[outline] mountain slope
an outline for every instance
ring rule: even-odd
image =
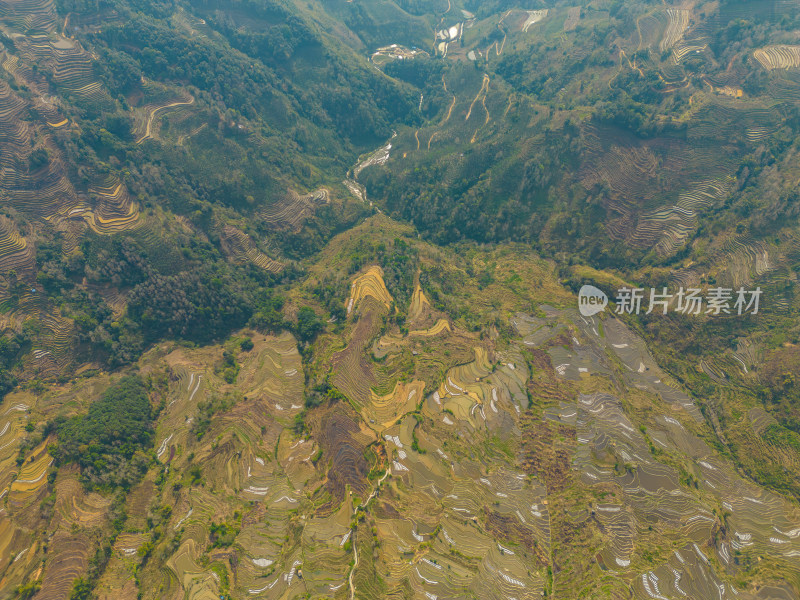
[[[10,0],[0,3],[0,322],[0,598],[713,598],[792,599],[800,595],[800,441],[799,388],[797,153],[800,13],[793,2],[561,2],[211,0],[178,2]],[[762,288],[762,307],[756,315],[619,314],[618,288]],[[588,283],[612,297],[605,313],[588,318],[576,311],[577,291]]]

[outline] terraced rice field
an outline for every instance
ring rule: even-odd
[[[778,270],[785,259],[776,253],[775,248],[763,242],[756,242],[744,236],[733,236],[725,241],[723,245],[711,255],[711,262],[717,268],[719,280],[726,285],[738,287],[744,285],[748,285],[761,276],[772,273],[779,274]],[[701,270],[693,266],[675,270],[670,279],[677,285],[692,286],[699,284],[702,275]]]
[[[0,218],[0,270],[5,271],[15,270],[19,274],[25,274],[32,273],[34,266],[34,257],[33,250],[28,244],[26,239],[21,236],[15,224],[9,219],[4,216]]]
[[[644,188],[649,187],[644,183],[655,178],[657,168],[661,165],[652,150],[646,145],[642,144],[630,145],[614,144],[601,149],[598,136],[590,128],[586,134],[586,143],[590,154],[597,148],[598,159],[595,163],[587,161],[584,177],[585,185],[589,186],[601,181],[606,182],[620,197],[620,202],[629,203],[636,197],[641,197]],[[655,190],[649,193],[650,198],[654,195]],[[625,209],[624,205],[617,210]]]
[[[88,102],[99,105],[108,105],[111,100],[107,93],[93,77],[92,58],[75,41],[62,38],[52,45],[52,51],[54,63],[54,79],[59,86]]]
[[[135,569],[140,563],[138,551],[146,541],[146,537],[140,534],[122,533],[116,540],[111,558],[104,574],[97,586],[97,595],[100,600],[134,600],[137,596],[138,589],[135,580]]]
[[[398,382],[392,392],[383,396],[378,396],[373,390],[369,403],[365,405],[362,413],[364,420],[380,432],[384,429],[393,425],[399,415],[413,412],[417,403],[421,400],[425,381],[413,381],[407,384]]]
[[[239,376],[239,387],[246,394],[254,394],[268,404],[271,412],[275,417],[292,416],[300,409],[298,398],[302,397],[304,382],[302,362],[294,339],[291,335],[285,334],[276,338],[263,338],[264,348],[262,352],[248,357],[248,361],[242,364]]]
[[[765,243],[760,241],[756,242],[745,238],[733,237],[726,241],[721,252],[728,257],[722,276],[723,281],[731,281],[734,286],[747,285],[769,272],[775,270],[777,266],[775,259],[771,258],[770,253],[774,254],[775,250]]]
[[[768,92],[771,97],[780,101],[796,102],[800,101],[800,72],[793,70],[782,70],[776,73],[775,81]]]
[[[10,491],[13,482],[18,478],[21,470],[15,461],[20,443],[24,435],[24,427],[28,420],[29,400],[9,395],[4,403],[0,407],[0,467],[0,491],[1,499],[5,499]]]
[[[526,484],[524,475],[503,469],[483,476],[479,467],[460,460],[456,473],[450,472],[455,466],[446,452],[448,433],[459,427],[459,421],[478,419],[500,428],[504,424],[500,403],[507,402],[486,380],[492,372],[484,351],[476,349],[473,363],[449,371],[442,386],[428,398],[423,406],[423,414],[433,417],[433,427],[442,431],[434,438],[429,428],[415,430],[415,421],[407,417],[383,433],[394,477],[402,479],[402,486],[393,484],[377,498],[392,498],[392,512],[386,503],[376,505],[375,529],[385,551],[373,568],[386,573],[384,580],[389,590],[397,589],[407,577],[416,593],[448,597],[457,596],[468,590],[480,597],[500,597],[498,593],[515,594],[519,597],[536,597],[544,588],[544,576],[530,572],[530,552],[538,543],[546,544],[550,536],[538,510],[530,515],[530,508],[542,505],[543,488]],[[429,546],[422,554],[411,550],[421,544]],[[412,449],[414,434],[419,438],[419,451]],[[413,493],[415,502],[403,501]],[[519,528],[520,518],[527,526]],[[485,409],[477,403],[485,400]],[[510,534],[513,541],[503,539]]]
[[[270,258],[258,249],[253,241],[248,235],[232,226],[226,225],[223,229],[221,239],[226,251],[232,259],[242,262],[249,262],[267,271],[274,273],[278,273],[283,270],[284,266],[283,264]]]
[[[358,182],[351,179],[345,179],[342,183],[353,196],[362,202],[366,202],[367,200],[366,188]]]
[[[671,528],[680,533],[670,554],[665,555],[667,562],[657,569],[644,572],[636,589],[636,597],[652,597],[683,592],[691,597],[707,597],[708,585],[727,586],[717,565],[731,566],[734,551],[743,549],[743,544],[760,544],[758,552],[770,552],[778,560],[795,560],[787,538],[775,533],[788,530],[772,525],[772,520],[796,523],[800,515],[784,500],[762,493],[741,479],[730,464],[714,456],[709,447],[691,433],[691,417],[697,422],[697,413],[689,399],[672,388],[666,388],[650,359],[642,355],[642,345],[622,329],[605,320],[605,337],[599,337],[595,324],[587,322],[580,326],[592,343],[606,344],[623,361],[633,385],[640,389],[649,388],[668,402],[673,402],[673,408],[644,430],[657,447],[688,454],[697,463],[698,492],[691,493],[678,482],[678,473],[653,459],[643,434],[626,416],[620,402],[609,394],[580,395],[575,405],[563,404],[552,417],[568,426],[575,426],[578,445],[573,463],[580,470],[582,482],[590,486],[600,486],[617,479],[625,501],[593,505],[592,514],[604,531],[605,548],[600,554],[603,563],[609,571],[625,570],[636,563],[634,548],[639,538],[647,534],[638,523],[655,518],[662,533]],[[725,540],[713,535],[719,505],[731,513]],[[774,512],[755,518],[755,513],[769,506]],[[628,465],[621,474],[618,466],[622,464]],[[712,554],[717,562],[709,562]]]
[[[25,35],[17,36],[16,41],[20,48],[20,56],[28,61],[46,65],[51,72],[53,82],[59,90],[72,96],[78,103],[98,108],[107,108],[113,103],[107,92],[95,78],[93,59],[76,40],[53,34],[49,35],[27,31]],[[30,81],[37,82],[36,74],[29,72],[24,64],[17,63],[15,71]],[[41,81],[37,87],[42,87],[40,93],[46,91],[46,86]]]
[[[33,173],[28,170],[29,157],[35,146],[35,131],[30,123],[21,118],[28,107],[28,103],[11,90],[7,83],[0,81],[0,147],[0,185],[4,189],[8,203],[18,210],[35,218],[51,219],[56,215],[65,216],[78,205],[77,194],[68,180],[63,166],[59,161],[53,160]]]
[[[375,521],[378,536],[386,550],[377,569],[384,573],[388,590],[396,589],[406,577],[417,595],[426,593],[442,597],[454,597],[468,590],[480,597],[506,597],[498,594],[513,594],[519,597],[534,597],[545,587],[543,574],[531,572],[531,553],[538,544],[547,541],[546,520],[530,508],[542,505],[544,488],[528,482],[523,474],[503,469],[483,475],[477,465],[461,463],[454,474],[447,455],[434,438],[420,436],[420,447],[427,452],[424,456],[411,449],[410,425],[406,419],[395,431],[390,430],[384,436],[393,457],[392,474],[404,484],[391,484],[386,494],[400,513],[377,507]],[[427,545],[422,552],[412,550]],[[512,541],[505,539],[512,530]],[[409,501],[413,492],[416,502]]]
[[[669,23],[669,18],[666,11],[657,10],[657,11],[638,17],[636,22],[638,37],[638,43],[637,50],[654,47],[665,37],[664,35]]]
[[[304,381],[301,363],[295,340],[289,334],[278,337],[253,336],[254,347],[244,358],[237,380],[237,388],[243,397],[228,411],[215,418],[204,444],[198,445],[192,429],[199,404],[221,393],[225,386],[210,369],[212,358],[201,352],[187,354],[181,350],[166,357],[171,371],[170,398],[158,434],[156,453],[164,465],[181,464],[190,448],[204,467],[205,488],[185,489],[175,503],[168,528],[172,535],[179,535],[181,542],[167,562],[168,571],[148,574],[159,586],[143,590],[144,597],[155,598],[169,590],[200,598],[221,593],[220,573],[227,572],[233,590],[245,597],[275,597],[300,581],[298,555],[283,556],[284,536],[304,498],[299,491],[315,471],[310,460],[318,450],[315,444],[286,435],[284,428],[302,408]],[[220,507],[231,502],[242,506],[245,514],[236,544],[238,566],[234,574],[225,566],[234,555],[224,550],[209,552],[212,562],[220,567],[210,571],[205,563],[210,525],[222,518]],[[340,574],[346,570],[344,551],[339,551]],[[157,494],[151,485],[144,494]]]
[[[731,190],[733,183],[733,178],[697,182],[692,190],[681,193],[677,202],[674,206],[657,210],[651,213],[643,215],[637,230],[637,237],[642,236],[649,241],[660,237],[653,247],[659,255],[666,256],[674,252],[684,244],[690,232],[695,229],[698,213],[712,206],[717,202],[723,199]]]
[[[146,140],[154,137],[157,117],[163,116],[165,112],[178,107],[183,107],[192,105],[195,101],[194,97],[191,97],[178,100],[163,101],[159,103],[145,106],[142,110],[143,117],[140,121],[140,132],[136,143],[141,144]]]
[[[113,102],[96,77],[94,59],[76,40],[55,32],[56,13],[53,3],[34,0],[6,2],[0,9],[0,17],[16,48],[15,54],[3,53],[2,63],[7,73],[14,81],[14,91],[4,80],[0,85],[0,181],[6,203],[30,220],[29,231],[22,231],[7,219],[0,223],[0,266],[5,270],[13,269],[25,279],[34,272],[33,249],[26,239],[46,221],[62,235],[65,256],[76,250],[88,226],[97,233],[107,235],[135,229],[139,224],[138,207],[118,178],[112,175],[96,178],[90,173],[86,174],[95,181],[88,191],[75,188],[70,180],[60,147],[52,138],[53,133],[68,131],[74,125],[62,112],[59,96],[65,96],[82,110],[109,110]],[[32,290],[6,318],[15,329],[27,317],[39,318],[43,327],[35,342],[29,369],[41,376],[56,375],[72,362],[70,351],[72,326],[54,307],[48,306]],[[31,167],[31,153],[46,151],[47,160]],[[19,88],[28,90],[24,97],[19,94]]]
[[[30,459],[21,466],[16,478],[11,485],[9,495],[9,501],[20,506],[26,504],[30,498],[35,497],[38,490],[42,488],[46,483],[46,479],[47,469],[53,464],[53,459],[46,451],[46,446],[42,445],[38,449],[34,451]]]
[[[359,317],[349,337],[347,347],[333,356],[333,364],[335,369],[332,384],[359,405],[363,406],[372,398],[371,388],[378,383],[368,361],[366,352],[370,340],[374,338],[379,329],[379,321],[387,311],[387,304],[371,294],[365,286],[361,286],[351,291],[353,295],[359,289],[363,289],[363,296],[360,300],[358,313]],[[355,298],[352,294],[347,303],[348,315],[356,308]],[[376,291],[379,295],[382,291],[376,283]]]
[[[465,23],[461,22],[435,31],[434,40],[434,45],[438,54],[441,54],[442,58],[446,58],[448,50],[450,44],[462,38]]]
[[[662,38],[659,44],[659,49],[662,51],[672,48],[681,40],[689,25],[690,11],[686,9],[667,8],[666,11],[668,22]]]
[[[163,368],[169,383],[153,449],[160,466],[128,495],[126,530],[116,539],[111,560],[99,588],[101,598],[232,597],[252,598],[337,597],[527,598],[599,594],[611,580],[625,581],[634,598],[701,598],[736,585],[736,559],[751,552],[789,577],[800,575],[800,511],[787,500],[755,487],[705,441],[707,425],[695,402],[658,366],[640,336],[612,316],[583,319],[574,311],[541,306],[537,316],[515,313],[506,343],[499,347],[463,332],[433,309],[417,281],[408,309],[409,333],[378,333],[393,300],[375,266],[353,278],[343,349],[332,353],[333,385],[350,398],[308,412],[304,432],[294,431],[295,417],[304,410],[305,373],[294,337],[252,335],[253,349],[237,356],[241,366],[234,385],[223,382],[214,370],[222,352],[219,347],[179,348],[154,356],[146,369]],[[54,512],[58,520],[44,565],[45,597],[60,598],[87,566],[95,547],[89,532],[108,518],[109,498],[83,492],[75,471],[62,470],[57,480]],[[36,494],[44,494],[48,457],[44,443],[21,468],[5,505],[15,510],[13,523],[0,511],[0,558],[33,553],[25,572],[31,572],[42,555],[16,520],[39,509]],[[440,341],[453,349],[466,348],[436,377],[399,377],[381,369],[413,346]],[[8,397],[0,417],[0,447],[12,442],[0,465],[14,463],[14,442],[27,419],[22,397]],[[144,561],[136,552],[151,538],[147,517],[165,503],[173,508],[162,525],[164,562]],[[233,393],[236,400],[212,416],[204,435],[195,433],[202,403]],[[231,546],[212,547],[212,528],[221,522],[236,529]],[[747,416],[755,432],[770,425],[769,415],[752,410]],[[736,353],[747,366],[758,358],[743,344]],[[734,368],[733,357],[708,364],[710,371]],[[188,483],[187,471],[199,464],[201,483]],[[369,358],[370,348],[383,348],[382,363]],[[154,484],[156,472],[165,472],[166,485]],[[755,595],[736,587],[739,597],[756,599]]]
[[[153,450],[158,467],[129,495],[127,530],[115,540],[113,557],[98,590],[101,598],[289,598],[300,597],[539,598],[544,597],[767,598],[736,586],[740,560],[754,556],[788,579],[800,576],[800,515],[794,504],[754,486],[706,441],[712,437],[696,403],[656,363],[642,339],[614,318],[583,319],[573,312],[540,307],[537,317],[516,313],[502,343],[479,339],[433,309],[417,281],[404,334],[381,334],[381,327],[394,302],[378,267],[370,267],[351,282],[343,340],[330,350],[331,385],[348,398],[311,412],[304,429],[296,426],[305,409],[305,366],[293,336],[253,336],[254,349],[236,356],[242,366],[233,385],[218,377],[219,348],[175,349],[161,356],[170,383]],[[691,151],[679,142],[619,139],[585,128],[589,156],[582,177],[587,187],[602,183],[610,189],[608,209],[623,216],[608,225],[613,236],[667,257],[682,246],[697,226],[697,215],[725,199],[734,184],[728,162],[715,154],[720,139],[757,147],[778,131],[774,111],[742,100],[710,102],[696,97],[688,136],[708,142]],[[110,499],[82,491],[75,472],[60,472],[46,556],[31,534],[47,489],[51,459],[42,444],[15,467],[16,450],[28,418],[28,405],[5,403],[0,416],[0,560],[13,578],[45,573],[41,598],[66,598],[75,578],[86,573],[99,530],[108,522]],[[96,181],[86,198],[71,187],[57,153],[34,175],[25,167],[42,124],[55,131],[73,126],[45,96],[29,102],[0,81],[0,182],[8,187],[11,206],[68,230],[75,249],[86,222],[96,233],[158,236],[142,229],[137,207],[118,178]],[[6,71],[37,84],[24,56],[51,61],[56,85],[98,106],[108,100],[92,75],[90,58],[76,42],[33,33],[20,42],[23,59],[5,56]],[[702,36],[689,32],[689,10],[669,8],[638,20],[640,46],[670,49],[675,63],[660,70],[669,86],[684,83],[683,58],[705,47]],[[44,327],[32,353],[40,375],[55,375],[69,360],[70,323],[32,291],[3,320],[15,328],[29,315],[38,315]],[[741,285],[786,267],[775,246],[741,236],[713,249],[724,261],[717,280]],[[459,104],[445,83],[444,121],[473,137],[503,109],[490,101],[489,76],[484,74],[479,90],[477,75]],[[298,230],[318,205],[328,202],[326,189],[302,196],[291,192],[257,217],[276,230]],[[737,373],[748,375],[764,358],[742,341],[737,349],[697,366],[713,380],[727,382]],[[14,222],[0,217],[0,267],[26,271],[33,260],[33,249]],[[227,255],[274,272],[282,270],[242,230],[227,224],[220,236]],[[158,568],[137,554],[152,536],[148,521],[163,504],[174,508],[160,527],[167,533],[155,551],[169,557]],[[363,169],[389,161],[392,140],[359,161],[343,184],[363,202],[368,198],[358,178]],[[146,104],[140,115],[140,141],[153,136],[163,110],[188,106],[189,102]],[[753,55],[769,71],[800,66],[776,45]],[[416,148],[451,142],[453,131],[417,131]],[[237,531],[230,546],[213,547],[212,529],[223,521]],[[767,413],[752,409],[745,421],[757,436],[775,422]],[[466,23],[439,30],[440,55],[463,34]],[[775,98],[800,97],[791,73],[782,73]],[[198,434],[205,402],[231,399]],[[530,10],[516,24],[527,33],[548,15]],[[35,23],[25,10],[0,6],[0,17]],[[708,84],[736,98],[735,75]],[[372,59],[407,57],[405,49],[383,48]],[[702,272],[690,268],[675,275],[682,283],[698,281]],[[582,10],[572,7],[563,30],[576,28]],[[44,122],[35,126],[21,117],[32,105]],[[190,481],[186,473],[200,465],[200,481]],[[444,174],[446,185],[459,173],[455,167]],[[205,33],[205,23],[179,23]],[[424,361],[440,363],[420,375]]]
[[[79,480],[77,470],[67,469],[59,479],[56,489],[57,496],[56,511],[59,512],[65,523],[73,524],[85,528],[101,527],[108,516],[108,511],[111,503],[110,499],[95,492],[86,494]]]
[[[54,3],[50,0],[12,0],[3,3],[2,9],[0,9],[0,17],[19,28],[25,30],[38,30],[49,32],[55,30],[56,20],[56,13]]]
[[[363,169],[373,165],[380,165],[384,164],[388,161],[392,147],[391,139],[392,139],[397,135],[394,131],[392,137],[387,143],[369,154],[353,167],[352,172],[352,178],[356,180]]]
[[[20,465],[16,463],[19,447],[26,434],[24,428],[29,418],[28,410],[33,400],[26,394],[9,394],[0,406],[0,558],[6,566],[3,577],[7,581],[22,581],[26,574],[36,567],[38,551],[40,546],[32,529],[38,521],[40,499],[42,490],[36,488],[36,483],[25,483],[38,477],[38,471],[43,463],[35,458],[32,463]],[[41,448],[37,448],[38,458],[44,455]],[[23,471],[22,481],[16,483]],[[13,501],[9,496],[13,489]]]
[[[546,18],[548,13],[548,9],[541,9],[539,10],[527,11],[527,17],[523,23],[521,29],[522,32],[528,32],[531,26],[542,21]]]
[[[350,296],[347,301],[346,308],[349,315],[356,308],[361,300],[367,297],[372,297],[388,309],[393,301],[391,296],[386,287],[383,277],[383,270],[377,266],[372,266],[367,269],[365,273],[356,278],[351,285]]]
[[[412,322],[417,322],[426,317],[429,313],[431,308],[430,303],[421,287],[418,280],[415,283],[409,308],[408,309],[408,319]]]
[[[581,169],[582,180],[587,187],[603,182],[607,190],[606,204],[612,218],[606,222],[607,231],[615,238],[623,239],[637,247],[654,249],[661,257],[670,255],[683,245],[696,229],[698,215],[713,209],[725,200],[733,190],[737,154],[721,152],[709,142],[717,139],[721,145],[732,139],[741,144],[760,144],[778,129],[779,118],[777,108],[746,100],[713,96],[696,108],[688,129],[691,145],[671,140],[655,138],[647,141],[619,139],[618,143],[609,143],[607,132],[602,133],[589,126],[584,133],[586,160]],[[600,142],[600,137],[606,137],[606,143]],[[664,186],[669,179],[674,184]]]
[[[691,54],[699,54],[705,51],[708,46],[711,39],[711,31],[706,22],[696,26],[687,28],[682,36],[672,48],[672,55],[673,61],[677,64],[681,63],[685,58]],[[689,21],[693,20],[690,12],[689,17]]]
[[[587,129],[586,136],[587,154],[589,158],[583,168],[582,178],[587,188],[602,181],[609,187],[612,195],[609,199],[609,205],[620,217],[615,221],[607,223],[607,228],[614,237],[634,239],[634,244],[651,245],[657,241],[656,231],[648,232],[646,228],[642,233],[631,231],[634,226],[631,216],[638,211],[638,206],[648,203],[655,199],[658,193],[658,174],[667,172],[680,173],[691,158],[686,147],[665,140],[666,146],[661,147],[659,142],[652,145],[638,142],[631,144],[613,144],[602,147],[592,129]],[[652,214],[645,222],[657,220],[660,215]],[[641,242],[637,242],[637,236],[641,236]],[[663,152],[668,152],[665,158]]]
[[[568,10],[566,19],[563,27],[564,31],[571,31],[575,29],[580,20],[581,16],[581,7],[570,7]]]
[[[409,335],[413,336],[434,337],[446,332],[452,331],[450,324],[446,319],[439,319],[432,327],[425,329],[409,331]]]
[[[782,69],[787,69],[800,67],[800,46],[796,45],[774,45],[754,50],[753,56],[766,70]]]
[[[46,575],[43,579],[42,587],[37,596],[42,599],[53,600],[69,597],[75,580],[87,570],[92,543],[86,534],[80,533],[68,533],[59,529],[48,542],[53,549],[44,565]]]
[[[100,234],[108,235],[132,229],[139,225],[139,212],[137,203],[131,199],[124,185],[113,177],[109,177],[98,186],[90,189],[90,194],[95,198],[94,209],[79,213],[74,208],[70,215],[80,214],[94,231]]]
[[[313,213],[317,206],[329,203],[329,197],[328,192],[324,187],[307,194],[301,195],[290,189],[276,203],[260,212],[259,218],[273,229],[286,229],[290,231],[298,231],[302,226],[307,218]]]
[[[3,314],[2,322],[5,326],[20,331],[27,318],[36,318],[41,326],[32,339],[32,360],[28,368],[41,376],[54,376],[71,365],[74,358],[71,348],[74,325],[70,319],[65,318],[57,308],[35,288],[30,288],[23,293],[14,307]]]

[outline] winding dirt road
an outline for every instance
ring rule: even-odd
[[[189,105],[193,104],[195,100],[193,96],[189,101],[178,101],[162,106],[157,107],[151,110],[147,121],[145,134],[135,142],[138,144],[151,137],[151,127],[155,116],[159,111],[174,107],[176,106]]]
[[[354,555],[354,565],[350,572],[348,579],[350,590],[350,600],[354,600],[355,588],[354,590],[353,578],[354,572],[358,565],[358,557],[354,533],[353,536],[353,543],[352,543]],[[362,505],[365,509],[369,503],[377,494],[383,481],[388,477],[390,471],[387,467],[387,470],[383,476],[379,481],[375,489]],[[356,507],[354,514],[359,510]]]

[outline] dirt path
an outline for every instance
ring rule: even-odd
[[[509,94],[507,107],[504,112],[503,115],[504,119],[506,117],[512,105],[513,97],[513,93]]]
[[[348,579],[350,590],[350,600],[353,600],[355,592],[353,581],[353,576],[356,569],[358,565],[358,557],[356,545],[354,540],[352,545],[354,554],[354,563],[353,567],[350,572]]]
[[[640,27],[640,19],[645,16],[649,16],[649,12],[647,15],[640,15],[636,20],[636,26],[637,32],[639,36],[639,43],[637,47],[637,53],[640,49],[641,50],[643,42],[643,38]]]
[[[474,99],[470,105],[469,109],[465,118],[465,121],[468,121],[471,115],[474,105],[478,100],[488,89],[489,82],[490,80],[487,74],[484,74],[483,82],[479,91]],[[488,116],[488,110],[487,113]]]
[[[486,113],[486,117],[484,123],[477,128],[474,133],[470,141],[471,144],[475,142],[477,138],[478,133],[483,127],[489,123],[490,119],[489,111],[485,103],[485,94],[482,100],[482,105]]]
[[[633,62],[630,60],[624,50],[624,49],[620,48],[620,60],[624,57],[628,64],[631,69],[639,72],[642,77],[645,77],[643,70],[639,67],[637,67],[635,60],[635,56]]]
[[[178,137],[177,142],[178,145],[183,145],[187,139],[192,137],[201,131],[206,127],[207,127],[207,123],[203,123],[198,127],[193,130],[189,133]]]
[[[454,93],[452,99],[452,100],[450,105],[446,116],[442,124],[443,126],[448,121],[451,115],[454,106],[456,102],[456,97]],[[442,81],[444,89],[446,93],[451,93],[447,88],[444,76],[442,76]]]
[[[456,102],[456,96],[449,91],[447,87],[446,82],[443,74],[442,78],[442,82],[445,93],[452,94],[452,99],[445,117],[441,123],[441,126],[445,125],[449,120]],[[427,149],[430,150],[431,144],[433,140],[439,133],[439,131],[435,131],[431,136],[428,141],[427,145]],[[415,133],[415,137],[417,140],[417,149],[419,149],[419,141],[418,134],[419,130]]]
[[[354,565],[349,574],[348,579],[350,590],[350,600],[354,599],[355,590],[353,582],[353,576],[358,564],[358,557],[355,539],[355,533],[353,533],[353,543],[352,543],[354,555]],[[389,471],[388,467],[382,478],[378,482],[376,487],[371,494],[362,505],[365,509],[369,503],[377,494],[383,481],[388,477],[390,471]],[[354,511],[354,516],[358,509],[358,507]]]
[[[510,10],[503,15],[497,24],[497,28],[502,32],[504,36],[501,45],[496,42],[494,44],[496,56],[500,56],[504,48],[507,38],[507,32],[502,26],[505,19],[512,11]],[[491,49],[491,45],[487,50],[487,60],[488,62],[489,54]]]
[[[156,114],[160,111],[177,106],[193,104],[195,100],[193,96],[189,101],[179,101],[151,109],[147,122],[145,134],[135,142],[138,144],[151,137],[151,126]]]

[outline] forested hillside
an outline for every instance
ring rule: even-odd
[[[800,597],[800,309],[796,292],[800,262],[800,6],[792,0],[161,0],[0,0],[0,599],[77,600],[300,598],[521,599],[628,598],[791,600]],[[617,292],[622,288],[761,290],[758,312],[622,312]],[[576,293],[586,284],[612,299],[604,314],[580,315]]]

